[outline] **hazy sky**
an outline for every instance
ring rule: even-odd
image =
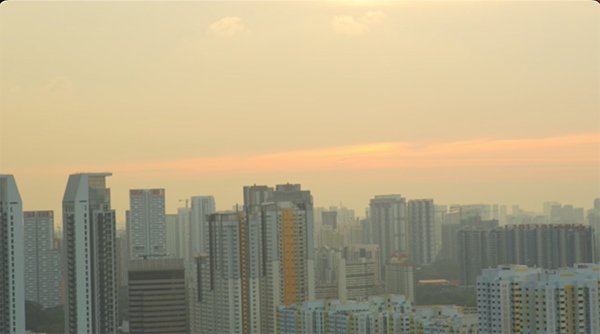
[[[399,193],[408,198],[433,198],[438,204],[496,202],[540,210],[543,199],[589,207],[594,197],[600,197],[600,6],[595,1],[567,2],[409,2],[376,2],[367,0],[326,2],[36,2],[11,1],[0,4],[0,172],[15,174],[27,210],[53,209],[59,212],[68,173],[109,170],[113,201],[119,220],[123,220],[130,188],[166,187],[168,212],[174,212],[180,199],[195,195],[215,195],[219,210],[241,202],[243,185],[295,182],[312,191],[317,207],[343,203],[361,213],[375,194]]]

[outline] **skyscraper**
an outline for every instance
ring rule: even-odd
[[[242,214],[234,212],[213,213],[209,218],[208,235],[208,253],[202,255],[197,258],[197,293],[196,297],[199,305],[199,332],[208,333],[246,333],[250,322],[247,293],[248,273],[245,269],[245,254],[242,240],[244,231]],[[257,327],[259,319],[251,319]],[[258,302],[258,297],[253,299]]]
[[[370,222],[372,229],[372,235],[374,243],[378,244],[380,248],[381,259],[380,267],[383,272],[386,263],[393,257],[401,254],[407,252],[407,227],[406,200],[399,195],[379,195],[370,200]]]
[[[433,262],[436,256],[436,245],[434,207],[434,202],[430,199],[423,199],[419,200],[408,200],[408,230],[409,240],[408,244],[410,245],[409,254],[412,262],[417,265],[427,265]]]
[[[208,239],[206,234],[208,229],[208,216],[216,211],[215,206],[215,201],[213,196],[193,196],[191,199],[191,208],[190,231],[190,244],[191,250],[190,250],[192,257],[196,256],[206,251]]]
[[[111,207],[110,198],[110,189],[106,187],[106,179],[111,173],[70,174],[63,200],[63,236],[66,264],[66,288],[65,331],[72,334],[90,333],[117,333],[117,311],[116,256],[116,237],[115,214]]]
[[[22,202],[14,177],[10,175],[0,175],[0,333],[13,334],[25,333],[25,297],[24,274],[24,249],[23,245],[24,237]]]
[[[310,297],[311,285],[314,292],[314,269],[309,261],[308,237],[307,228],[308,221],[307,212],[290,202],[283,202],[267,203],[263,204],[263,210],[262,217],[264,224],[263,244],[262,251],[264,267],[264,278],[261,282],[261,314],[263,318],[261,332],[274,332],[276,325],[276,314],[278,305],[288,305],[312,299]]]
[[[165,197],[165,193],[164,189],[131,189],[130,194],[129,227],[129,240],[130,258],[133,259],[147,257],[154,257],[163,256],[167,255],[166,246]]]
[[[129,265],[128,277],[129,297],[129,311],[130,333],[135,334],[151,333],[162,334],[188,334],[188,317],[184,268],[182,259],[156,258],[154,259],[144,259],[132,260]]]
[[[53,211],[25,211],[24,216],[25,281],[25,296],[26,300],[35,302],[46,308],[56,306],[61,303],[61,265],[60,250],[54,248],[54,224]]]

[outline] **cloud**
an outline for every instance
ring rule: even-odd
[[[356,17],[347,15],[337,16],[333,18],[331,23],[333,31],[338,34],[349,36],[359,36],[368,33],[374,26],[379,24],[386,19],[386,15],[380,11],[369,11],[361,16]]]
[[[208,27],[208,31],[211,35],[227,37],[232,37],[241,33],[247,31],[242,19],[236,16],[227,16],[229,17],[224,17],[218,20],[213,23]]]
[[[600,164],[600,134],[593,133],[539,138],[504,139],[476,139],[448,142],[390,142],[299,150],[258,154],[245,154],[202,157],[165,161],[133,162],[104,166],[100,169],[113,171],[117,173],[157,173],[206,174],[294,172],[331,172],[365,170],[377,171],[390,170],[442,172],[449,170],[478,170],[483,171],[492,168],[503,170],[510,168],[523,171],[527,169],[552,169],[571,170],[595,168]],[[92,166],[76,166],[82,170]],[[70,165],[69,171],[75,167]]]

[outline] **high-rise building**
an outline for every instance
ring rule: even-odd
[[[477,305],[481,332],[493,334],[498,333],[600,333],[600,264],[577,264],[573,267],[554,270],[544,270],[521,265],[501,266],[496,268],[484,269],[477,281]]]
[[[406,200],[399,195],[380,195],[370,200],[370,224],[372,228],[372,235],[374,243],[379,245],[381,254],[380,265],[381,270],[384,270],[385,265],[391,258],[408,252]]]
[[[240,285],[239,293],[235,291],[236,283],[219,293],[218,285],[212,285],[208,291],[216,292],[206,295],[206,275],[217,278],[220,268],[215,263],[234,260],[215,258],[213,248],[209,248],[208,255],[200,257],[198,261],[198,297],[224,299],[212,296],[227,293],[236,296],[240,304],[241,328],[247,328],[249,332],[264,333],[272,333],[276,326],[276,312],[279,305],[305,301],[314,296],[315,287],[314,280],[313,205],[311,194],[296,184],[277,185],[275,189],[265,186],[255,186],[244,187],[244,212],[238,218],[229,214],[211,216],[216,222],[209,221],[209,226],[226,226],[236,233],[241,256],[236,261],[240,262],[245,278],[239,277]],[[205,321],[205,315],[214,311],[199,312],[202,318],[199,322],[204,330],[217,330],[208,328],[212,320]],[[220,243],[209,231],[210,247]],[[238,331],[229,327],[223,331]],[[219,234],[215,237],[224,238],[224,234]],[[203,302],[205,307],[211,303]],[[235,324],[237,320],[233,319],[231,323]],[[224,326],[218,323],[213,326]]]
[[[337,211],[323,211],[322,214],[322,225],[329,226],[333,229],[336,229],[337,225]]]
[[[317,299],[334,298],[342,301],[351,300],[363,300],[370,296],[384,293],[384,285],[380,276],[379,263],[379,246],[374,244],[354,244],[344,247],[341,251],[332,249],[322,248],[317,253],[317,276],[316,281]]]
[[[13,175],[0,175],[0,333],[13,334],[25,333],[25,293],[24,270],[24,226],[22,206],[22,201]]]
[[[66,283],[65,332],[76,334],[87,333],[116,333],[118,322],[117,303],[116,250],[116,235],[115,212],[111,207],[110,196],[110,189],[106,187],[106,179],[111,173],[70,174],[63,199],[63,236],[66,265],[65,269]]]
[[[261,311],[264,321],[260,321],[264,327],[260,331],[272,333],[276,327],[276,314],[278,305],[287,305],[310,300],[310,292],[314,290],[314,268],[308,256],[309,252],[308,212],[293,203],[283,202],[267,203],[263,204],[262,218],[264,222],[263,249],[264,277],[261,281]]]
[[[244,212],[252,211],[260,211],[261,203],[271,202],[273,199],[273,188],[265,185],[255,185],[251,186],[244,186],[243,188]]]
[[[166,245],[165,200],[165,189],[133,189],[129,192],[130,204],[129,217],[128,221],[129,225],[128,233],[129,239],[130,259],[153,257],[159,257],[167,255]]]
[[[458,232],[459,263],[462,284],[471,286],[475,284],[476,278],[484,268],[495,267],[499,265],[519,264],[549,269],[572,266],[576,263],[593,263],[595,258],[593,243],[593,235],[591,227],[582,225],[544,225],[512,225],[501,228],[488,229],[469,227]]]
[[[129,243],[129,239],[127,235],[127,231],[125,229],[117,230],[116,246],[116,250],[117,276],[117,287],[120,288],[126,287],[128,282],[127,275],[128,277],[128,267],[130,258]]]
[[[413,263],[417,265],[428,265],[435,261],[436,254],[436,245],[434,207],[434,202],[430,199],[423,199],[419,200],[408,200],[408,215],[409,255]]]
[[[178,208],[178,212],[175,214],[167,214],[165,219],[166,223],[167,245],[167,252],[169,257],[174,258],[183,258],[185,262],[189,262],[193,259],[190,254],[190,217],[190,208]]]
[[[391,259],[387,265],[386,264],[385,292],[389,294],[397,294],[404,295],[410,302],[415,302],[414,266],[409,262],[407,257],[397,257]]]
[[[53,307],[61,304],[61,265],[60,250],[54,247],[54,224],[53,211],[26,211],[24,214],[24,234],[25,266],[25,296],[26,300],[32,301],[41,305],[45,308]]]
[[[155,258],[153,259],[140,259],[130,261],[128,274],[129,308],[129,333],[134,334],[152,333],[161,334],[188,334],[188,316],[183,259]]]
[[[196,295],[198,314],[194,316],[200,318],[194,330],[204,333],[259,333],[260,328],[258,291],[254,290],[249,291],[250,281],[248,263],[249,256],[245,239],[246,227],[242,214],[235,212],[221,212],[209,215],[208,230],[208,252],[197,258],[197,283]]]
[[[208,239],[207,237],[208,223],[208,216],[216,211],[215,206],[215,201],[213,196],[193,196],[191,199],[190,239],[190,244],[191,250],[190,250],[192,257],[196,256],[202,253],[206,252]]]
[[[167,238],[166,244],[167,246],[167,253],[169,257],[174,258],[184,258],[178,254],[178,246],[180,243],[178,229],[179,231],[178,222],[178,214],[166,214],[165,217],[166,232]]]
[[[577,208],[572,205],[567,205],[555,204],[550,207],[550,214],[549,219],[551,224],[582,224],[584,221],[584,208]]]

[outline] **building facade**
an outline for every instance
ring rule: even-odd
[[[110,196],[110,189],[106,187],[106,179],[111,173],[70,174],[63,199],[63,237],[65,257],[66,296],[65,315],[65,331],[72,334],[93,333],[116,333],[118,329],[116,259],[116,237],[115,214],[111,207]]]
[[[53,211],[26,211],[24,214],[24,228],[25,272],[25,296],[26,300],[35,302],[41,305],[45,308],[53,307],[61,304],[61,263],[60,250],[54,247],[54,216]]]
[[[469,286],[473,286],[482,269],[511,264],[520,264],[548,269],[553,269],[571,266],[577,263],[593,263],[595,258],[592,227],[582,225],[562,225],[542,224],[540,225],[512,225],[492,229],[468,227],[463,229],[458,232],[459,263],[461,276],[461,284]]]
[[[24,224],[22,206],[22,202],[16,182],[12,175],[0,175],[0,333],[15,334],[25,333],[25,293],[24,270],[25,263],[24,254]]]
[[[183,259],[174,259],[162,258],[160,259],[140,259],[130,261],[128,274],[129,312],[129,333],[134,334],[152,333],[161,334],[188,334],[188,305],[186,295],[185,276]]]
[[[342,302],[338,300],[318,300],[285,306],[279,306],[278,311],[278,325],[276,333],[292,334],[297,333],[312,333],[316,334],[337,333],[359,334],[364,333],[397,334],[422,333],[422,327],[414,319],[412,304],[400,295],[370,296],[367,301],[355,302]]]
[[[215,206],[215,201],[213,196],[193,196],[191,199],[190,236],[190,253],[192,257],[198,256],[200,254],[206,252],[208,239],[207,235],[208,227],[208,216],[216,211]]]
[[[381,254],[380,261],[381,274],[384,275],[385,264],[393,257],[408,252],[408,246],[406,200],[399,195],[380,195],[370,200],[370,205],[369,209],[370,217],[370,225],[372,229],[372,236],[374,243],[379,245]]]
[[[409,254],[412,262],[417,265],[427,265],[433,263],[436,257],[436,244],[435,207],[432,199],[422,199],[418,200],[408,200],[408,216]]]
[[[479,326],[482,332],[491,334],[502,333],[600,333],[600,264],[577,264],[572,267],[553,270],[546,270],[519,265],[501,266],[484,270],[477,282],[477,303],[479,318]]]
[[[166,233],[165,210],[165,189],[133,189],[129,191],[130,205],[128,223],[128,229],[130,256],[131,259],[145,258],[150,257],[159,257],[167,255],[166,244],[167,237]]]

